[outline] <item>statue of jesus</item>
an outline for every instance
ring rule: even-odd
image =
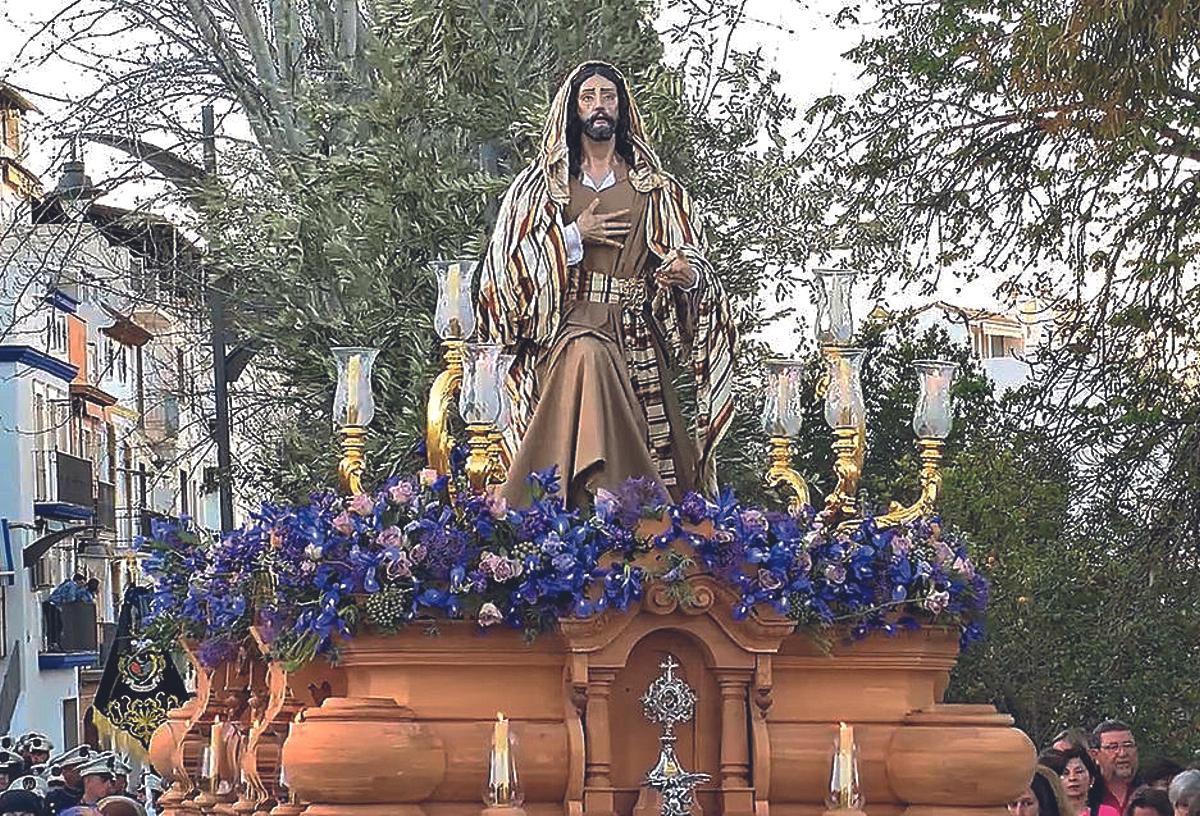
[[[507,385],[512,401],[512,426],[502,429],[512,460],[502,492],[511,504],[528,504],[527,475],[556,464],[567,500],[574,506],[586,505],[599,487],[614,490],[631,477],[650,479],[678,500],[684,491],[715,489],[713,450],[732,415],[731,375],[736,333],[723,289],[705,255],[701,226],[685,188],[664,170],[649,143],[638,110],[620,71],[603,61],[580,64],[565,80],[551,105],[538,158],[518,175],[505,194],[482,267],[479,305],[481,337],[502,344],[516,355]],[[696,415],[690,434],[671,381],[680,366],[690,366],[695,382]]]

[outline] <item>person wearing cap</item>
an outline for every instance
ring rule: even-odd
[[[6,816],[11,813],[31,813],[37,816],[44,816],[44,799],[46,791],[45,784],[37,777],[30,775],[25,775],[15,780],[4,793],[0,795],[0,816]]]
[[[116,793],[116,777],[119,769],[117,757],[109,752],[95,754],[91,760],[78,769],[83,783],[83,793],[79,804],[93,806],[101,800]]]
[[[9,789],[0,795],[0,816],[44,816],[45,812],[43,800],[35,790],[21,789]]]
[[[22,736],[17,745],[16,751],[23,759],[27,767],[46,764],[53,749],[53,745],[46,735],[36,732],[29,732]]]
[[[82,798],[83,792],[82,780],[79,769],[93,759],[98,753],[86,743],[78,746],[55,759],[55,763],[61,770],[64,786],[50,791],[47,797],[47,808],[48,816],[54,816],[78,804]]]
[[[10,750],[0,749],[0,784],[0,790],[8,788],[13,781],[25,774],[25,763],[19,755]]]

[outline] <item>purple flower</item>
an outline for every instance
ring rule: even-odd
[[[891,546],[894,553],[898,555],[905,555],[911,550],[912,542],[907,534],[896,534],[891,541]]]
[[[806,549],[799,549],[794,556],[793,564],[794,568],[806,574],[810,572],[812,568],[812,558],[810,552]]]
[[[498,607],[493,602],[486,602],[480,607],[477,618],[478,623],[481,627],[486,628],[502,621],[503,616]]]
[[[846,568],[840,564],[833,563],[826,565],[824,572],[826,579],[835,584],[843,584],[846,579]]]
[[[323,556],[323,548],[319,545],[314,543],[306,546],[304,550],[305,556],[312,562],[320,561]]]
[[[768,525],[767,517],[762,511],[755,509],[746,509],[741,514],[741,521],[748,531],[755,532],[766,532]]]
[[[684,496],[680,506],[680,512],[685,521],[693,524],[697,524],[705,519],[707,515],[708,507],[707,503],[702,496],[694,492],[689,492]]]
[[[598,488],[595,498],[594,508],[596,516],[605,522],[609,522],[613,521],[620,507],[620,502],[618,496],[605,488]]]
[[[758,572],[758,580],[763,589],[770,591],[774,591],[782,587],[783,583],[782,579],[777,576],[773,571],[766,569],[760,569]]]
[[[403,534],[399,527],[393,525],[388,527],[381,531],[378,537],[378,543],[380,547],[387,548],[399,547],[403,545],[404,541]]]

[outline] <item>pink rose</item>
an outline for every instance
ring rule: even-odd
[[[410,548],[408,552],[411,562],[414,564],[420,563],[425,558],[427,551],[425,546],[421,544],[416,544]]]
[[[382,531],[378,537],[378,544],[384,548],[399,547],[403,545],[404,539],[402,531],[397,526],[389,526]]]
[[[439,474],[437,470],[433,468],[424,468],[419,473],[419,478],[420,484],[424,487],[430,487],[439,478]]]
[[[487,497],[487,506],[489,513],[493,519],[501,520],[507,516],[508,506],[506,498],[501,495],[495,494]]]
[[[394,579],[410,577],[412,564],[409,554],[405,551],[401,550],[396,553],[387,559],[387,573],[390,578]]]
[[[355,527],[353,519],[348,512],[344,511],[334,518],[332,525],[334,531],[343,536],[351,536],[355,531]]]
[[[494,580],[501,583],[505,582],[519,576],[523,570],[522,565],[518,562],[514,560],[503,558],[496,558],[491,565],[491,570]]]
[[[956,557],[952,565],[952,568],[963,575],[969,580],[975,579],[976,573],[975,567],[969,558]]]
[[[375,508],[375,503],[371,496],[362,492],[352,498],[349,505],[349,510],[357,515],[364,517],[372,514]]]
[[[494,603],[490,602],[486,602],[480,608],[477,619],[480,626],[486,628],[502,621],[504,617]]]
[[[934,544],[935,560],[938,564],[944,564],[953,560],[955,554],[952,548],[944,542],[938,541]]]
[[[950,592],[935,590],[930,592],[923,604],[924,608],[935,615],[939,614],[945,610],[948,606],[950,601]]]
[[[414,486],[409,481],[402,481],[388,489],[388,495],[389,501],[397,505],[402,506],[406,505],[411,501],[415,494]]]

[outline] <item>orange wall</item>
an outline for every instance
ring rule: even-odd
[[[83,320],[74,315],[67,315],[68,335],[68,359],[71,364],[77,367],[78,371],[75,382],[88,382],[87,361],[87,336],[86,325]]]

